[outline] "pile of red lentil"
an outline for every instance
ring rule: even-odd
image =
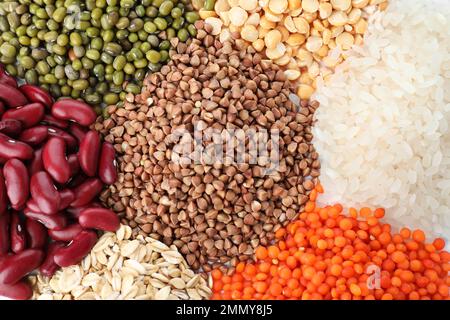
[[[216,269],[212,271],[214,299],[248,299],[265,300],[274,299],[278,300],[295,299],[378,300],[436,300],[449,299],[449,286],[450,254],[444,250],[445,244],[443,239],[438,238],[431,242],[427,240],[423,231],[403,228],[396,234],[389,224],[381,222],[385,214],[384,209],[362,208],[358,211],[352,207],[346,213],[340,204],[322,207],[316,205],[317,196],[324,191],[318,184],[311,194],[310,199],[298,220],[277,231],[275,245],[257,248],[254,263],[240,263],[228,271]]]

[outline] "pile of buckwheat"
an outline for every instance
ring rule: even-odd
[[[176,50],[171,52],[171,62],[145,80],[142,93],[136,96],[128,95],[123,107],[109,106],[107,118],[97,123],[95,128],[104,134],[105,140],[114,144],[118,155],[118,182],[102,194],[103,202],[121,215],[133,229],[133,234],[142,234],[176,246],[192,268],[208,271],[216,264],[251,259],[256,246],[269,244],[277,230],[296,218],[306,202],[319,174],[320,165],[317,154],[311,144],[313,115],[319,104],[299,100],[293,93],[293,87],[279,67],[266,60],[243,40],[233,38],[223,43],[211,35],[212,27],[199,20],[196,24],[197,38],[187,43],[171,43]],[[263,141],[269,153],[258,157],[256,163],[252,163],[247,153],[242,163],[225,157],[223,161],[217,159],[213,143],[202,140],[203,156],[200,161],[182,162],[185,158],[176,156],[180,145],[176,133],[181,130],[194,135],[194,127],[206,136],[211,128],[227,136],[227,130],[237,130],[237,139],[248,147],[252,139]],[[278,132],[279,136],[274,140],[264,141],[264,132]],[[277,160],[272,157],[272,151],[279,151],[278,163],[273,171],[266,171]],[[258,132],[251,138],[246,137],[253,132]]]

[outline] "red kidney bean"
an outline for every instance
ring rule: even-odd
[[[41,123],[46,124],[46,125],[56,127],[61,129],[65,129],[69,128],[69,122],[67,121],[58,119],[47,113],[41,121]]]
[[[17,83],[14,77],[8,74],[4,73],[2,74],[0,74],[0,83],[6,85],[16,88],[17,88]]]
[[[65,247],[65,244],[62,242],[51,242],[48,247],[47,250],[46,257],[40,267],[39,270],[42,275],[49,277],[53,276],[53,275],[60,267],[56,264],[54,260],[54,256],[58,249]]]
[[[51,229],[59,230],[65,228],[67,224],[67,218],[63,215],[60,213],[55,214],[51,215],[47,215],[43,213],[30,210],[31,209],[27,208],[23,210],[24,215],[29,218],[36,221],[41,222],[47,229]]]
[[[69,130],[73,136],[77,139],[80,144],[85,135],[88,131],[86,128],[76,123],[71,123],[69,129]]]
[[[71,203],[75,200],[75,195],[73,191],[69,189],[64,189],[59,192],[59,193],[61,201],[59,207],[59,211],[61,211],[69,207]]]
[[[31,199],[28,200],[26,204],[26,208],[27,208],[32,211],[42,213],[40,210],[40,209],[38,205],[35,200],[31,198]]]
[[[45,170],[43,164],[42,155],[43,151],[43,147],[40,148],[35,150],[32,158],[28,165],[29,176],[30,175],[31,176],[36,172]]]
[[[27,84],[20,86],[19,89],[25,96],[29,101],[34,102],[38,102],[49,108],[53,105],[53,100],[51,96],[48,92],[41,88],[33,85]]]
[[[10,109],[5,112],[2,117],[2,120],[7,120],[11,119],[15,120],[19,120],[22,124],[24,128],[28,128],[32,127],[38,123],[43,119],[45,110],[44,109],[44,105],[40,103],[32,103],[14,109]]]
[[[18,253],[21,252],[26,249],[27,245],[26,240],[26,234],[23,226],[20,220],[18,213],[14,213],[11,215],[10,234],[10,243],[11,249],[14,253]]]
[[[39,207],[41,212],[47,214],[54,214],[58,212],[60,207],[61,199],[60,194],[54,184],[49,174],[45,171],[41,171],[34,174],[31,178],[30,187],[30,191],[34,201],[36,202]]]
[[[26,97],[17,89],[17,85],[15,86],[8,80],[7,80],[3,82],[0,82],[0,99],[4,101],[7,105],[9,107],[15,107],[26,104],[27,102]],[[6,78],[6,74],[1,77],[2,78]]]
[[[76,175],[71,179],[67,185],[68,188],[73,189],[77,187],[83,183],[87,180],[87,178],[81,171],[80,173]]]
[[[103,187],[103,183],[97,178],[90,178],[74,189],[72,190],[75,194],[75,200],[71,204],[72,207],[79,207],[84,206],[91,202],[101,191]]]
[[[47,242],[47,231],[45,227],[40,223],[34,220],[30,219],[26,219],[25,224],[25,228],[27,232],[28,236],[28,247],[34,249],[39,249],[44,248]]]
[[[14,77],[8,74],[5,70],[3,66],[3,65],[0,64],[0,83],[11,86],[15,88],[17,88],[17,83]]]
[[[66,212],[72,217],[76,219],[78,219],[81,214],[82,211],[89,208],[100,208],[103,206],[99,203],[97,202],[93,202],[91,203],[81,207],[71,207],[67,208]]]
[[[66,158],[66,142],[62,138],[56,137],[51,137],[47,142],[44,147],[42,156],[43,164],[45,169],[55,181],[59,183],[64,184],[70,179],[71,173],[70,167],[68,162]]]
[[[7,119],[9,120],[1,120],[0,123],[0,132],[8,136],[16,136],[20,134],[22,130],[22,124],[20,121],[12,119]]]
[[[7,107],[11,108],[15,108],[27,104],[27,99],[18,89],[8,85],[1,83],[0,84],[0,100],[3,100],[6,104]]]
[[[73,224],[61,230],[50,230],[49,229],[48,234],[53,240],[60,241],[69,242],[73,240],[82,230],[83,232],[83,227],[78,224]]]
[[[115,150],[112,144],[108,142],[104,142],[102,147],[99,164],[98,174],[100,179],[106,184],[110,185],[115,183],[117,178],[117,165],[115,157]]]
[[[83,102],[77,100],[69,99],[61,99],[53,104],[51,111],[53,116],[60,119],[65,120],[70,120],[75,122],[83,126],[87,127],[91,125],[96,119],[96,114],[94,110],[90,106]]]
[[[56,252],[54,257],[54,261],[61,267],[67,267],[72,265],[77,264],[89,253],[95,244],[97,240],[97,236],[95,232],[91,231],[82,231],[76,236],[68,246],[63,248],[59,248]]]
[[[65,141],[67,145],[68,149],[73,150],[77,148],[78,146],[77,140],[71,135],[68,133],[58,128],[54,127],[48,127],[48,135],[52,137],[59,137],[65,140]]]
[[[120,222],[118,217],[115,213],[108,209],[102,208],[88,208],[81,212],[79,219],[79,223],[83,228],[88,229],[96,229],[106,231],[110,231],[112,232],[117,230],[120,226]]]
[[[74,176],[79,173],[80,167],[77,154],[72,154],[67,157],[71,172],[71,176]]]
[[[5,256],[0,262],[0,283],[7,284],[13,284],[19,281],[19,280],[38,267],[39,267],[44,258],[44,254],[43,251],[36,249],[28,249],[13,255]]]
[[[27,160],[32,158],[33,154],[33,149],[28,145],[22,142],[13,139],[1,133],[0,134],[0,158],[7,159],[15,158],[20,159]]]
[[[0,167],[0,216],[1,216],[6,213],[8,206],[8,200],[5,182],[2,169]]]
[[[9,252],[10,248],[10,232],[9,234],[10,221],[11,217],[9,212],[7,212],[2,215],[0,215],[0,257],[4,256],[5,255]]]
[[[3,170],[8,198],[13,209],[18,211],[24,208],[29,195],[29,179],[28,172],[24,164],[20,160],[14,159],[9,159],[5,164]]]
[[[45,141],[47,139],[48,135],[48,126],[39,125],[25,130],[21,133],[18,139],[19,140],[23,142],[33,146],[38,145]]]
[[[96,176],[101,145],[99,133],[93,130],[89,130],[81,142],[79,147],[78,158],[81,169],[85,172],[86,175],[92,177]]]
[[[0,102],[0,117],[2,116],[5,111],[6,108],[5,107],[3,102],[1,100]]]
[[[0,282],[0,296],[3,296],[9,299],[18,300],[27,300],[31,298],[33,293],[31,286],[27,281],[23,280],[12,285],[2,284]]]

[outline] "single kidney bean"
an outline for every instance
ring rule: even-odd
[[[53,100],[51,96],[48,92],[41,88],[33,85],[27,84],[20,86],[19,89],[25,96],[29,101],[33,102],[37,102],[41,103],[48,108],[52,107],[53,101]]]
[[[97,202],[93,202],[81,207],[71,207],[67,208],[66,212],[73,218],[78,219],[81,214],[82,211],[89,208],[100,208],[103,206],[99,203]]]
[[[49,229],[48,234],[53,240],[58,241],[70,242],[71,241],[82,231],[83,231],[83,227],[79,225],[81,224],[76,223],[69,226],[63,229],[59,230],[50,230]]]
[[[40,210],[40,209],[38,205],[35,200],[31,198],[31,199],[28,200],[26,204],[26,208],[27,208],[32,211],[42,213]]]
[[[45,169],[55,181],[61,184],[65,184],[70,178],[71,172],[69,164],[66,158],[66,142],[62,138],[56,137],[51,137],[47,142],[44,147],[42,156],[43,164]]]
[[[80,144],[81,142],[88,131],[86,128],[76,123],[72,122],[70,125],[69,130],[72,135],[77,139]]]
[[[99,156],[100,155],[101,143],[99,134],[95,130],[90,130],[86,134],[81,142],[79,147],[78,158],[80,166],[87,176],[93,177],[96,175],[97,171]]]
[[[52,137],[59,137],[65,140],[65,141],[69,150],[74,150],[78,147],[78,143],[76,139],[73,136],[66,132],[58,128],[54,127],[48,127],[48,135]]]
[[[54,260],[54,256],[57,250],[66,246],[63,242],[51,242],[48,246],[46,256],[44,260],[39,269],[40,273],[45,276],[51,277],[60,267],[56,264]]]
[[[43,147],[40,148],[35,150],[32,158],[28,165],[29,176],[30,175],[31,176],[36,172],[45,170],[43,164],[42,155],[43,151]]]
[[[40,222],[48,229],[52,229],[59,230],[64,228],[67,224],[67,218],[63,215],[60,213],[55,214],[51,215],[47,215],[43,213],[30,210],[31,209],[27,208],[23,210],[24,215],[29,218],[36,221]]]
[[[73,189],[77,187],[83,183],[87,180],[87,177],[81,172],[77,174],[67,183],[67,187],[71,189]]]
[[[96,114],[94,110],[90,106],[83,102],[77,100],[69,99],[60,99],[53,104],[51,111],[53,116],[60,119],[65,120],[70,120],[75,122],[83,126],[87,127],[91,125],[96,119]]]
[[[0,258],[8,253],[10,249],[10,232],[9,234],[10,221],[11,217],[9,212],[7,212],[2,215],[0,215]]]
[[[56,127],[62,129],[67,129],[69,126],[69,122],[67,121],[58,119],[49,114],[45,114],[43,119],[40,122],[46,125]]]
[[[25,130],[21,133],[18,139],[19,140],[30,145],[35,146],[40,144],[46,140],[48,136],[48,127],[41,125],[39,125]]]
[[[0,100],[3,100],[7,106],[7,107],[12,108],[13,108],[27,104],[27,100],[25,96],[16,88],[12,86],[1,83],[0,84]]]
[[[25,228],[28,235],[28,247],[34,249],[43,249],[47,242],[47,231],[43,224],[34,220],[27,218],[25,222]]]
[[[103,183],[108,184],[106,185],[111,185],[115,183],[117,178],[117,163],[115,157],[115,150],[112,144],[108,142],[104,142],[102,147],[99,164],[98,174]]]
[[[33,293],[31,286],[27,281],[23,280],[21,281],[11,285],[3,284],[0,283],[0,296],[7,297],[5,298],[16,300],[27,300],[31,298]]]
[[[59,192],[60,198],[61,199],[59,207],[59,211],[61,211],[65,209],[70,206],[70,205],[75,199],[75,195],[73,191],[69,189],[64,189]]]
[[[41,212],[47,214],[54,214],[58,212],[60,207],[61,199],[60,194],[54,184],[49,174],[45,171],[41,171],[36,173],[31,177],[30,188],[31,194],[34,200],[39,207]]]
[[[17,83],[14,77],[8,74],[4,73],[2,74],[0,74],[0,83],[6,85],[16,88],[17,88]]]
[[[91,231],[82,231],[77,235],[67,247],[57,249],[54,256],[54,261],[61,267],[67,267],[72,265],[77,264],[89,253],[95,244],[97,240],[97,236],[95,232]]]
[[[2,120],[8,120],[10,119],[19,120],[22,124],[24,128],[28,128],[32,127],[38,123],[43,119],[45,110],[44,109],[44,105],[40,103],[32,103],[14,109],[10,109],[5,112],[2,117]]]
[[[0,283],[9,284],[13,284],[17,282],[22,278],[35,269],[39,267],[44,258],[44,254],[43,251],[36,249],[28,249],[13,255],[5,256],[0,262]]]
[[[95,229],[114,232],[120,227],[120,222],[118,217],[115,213],[108,209],[102,208],[88,208],[81,212],[79,219],[79,223],[82,227],[87,229],[92,228],[90,229]]]
[[[33,149],[28,145],[22,142],[12,139],[4,134],[0,133],[0,158],[8,159],[15,158],[25,160],[31,159],[33,155]]]
[[[71,204],[72,207],[79,207],[84,206],[91,202],[101,191],[103,187],[103,183],[97,178],[89,178],[79,186],[73,189],[75,196],[75,200]]]
[[[0,167],[0,216],[1,216],[6,213],[8,206],[8,200],[5,182],[2,169]]]
[[[2,64],[0,62],[0,83],[1,83],[17,88],[17,82],[15,78],[14,80],[14,77],[8,74]]]
[[[78,159],[78,157],[76,154],[72,154],[67,157],[67,158],[70,168],[72,177],[78,174],[80,167]]]
[[[22,130],[22,124],[20,121],[13,119],[8,119],[6,120],[1,120],[0,123],[0,132],[8,136],[16,136],[20,134]]]
[[[11,215],[10,234],[10,243],[11,249],[14,253],[18,253],[21,252],[26,249],[27,245],[26,238],[26,234],[23,226],[20,220],[18,213],[14,213]]]
[[[29,179],[28,172],[24,164],[20,160],[16,159],[9,159],[5,164],[3,170],[8,198],[13,209],[18,211],[24,208],[29,196]]]
[[[2,64],[0,64],[0,83],[11,86],[15,88],[17,88],[17,83],[14,77],[8,74],[5,70]]]

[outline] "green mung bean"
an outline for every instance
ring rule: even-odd
[[[55,97],[64,96],[83,99],[92,104],[114,104],[125,98],[126,93],[139,94],[146,72],[160,70],[162,64],[169,61],[170,39],[177,37],[183,42],[197,33],[193,24],[199,17],[186,0],[56,0],[10,0],[0,7],[0,60],[11,75],[24,78],[26,82],[40,85],[48,89]],[[214,6],[215,1],[204,0],[205,8]]]

